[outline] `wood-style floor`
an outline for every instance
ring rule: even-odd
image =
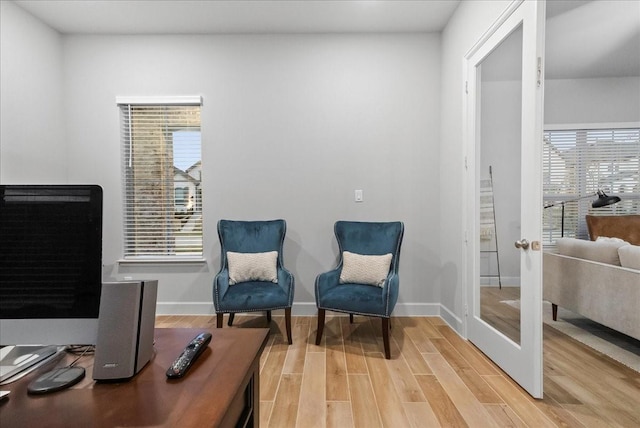
[[[384,360],[379,320],[356,316],[352,325],[348,317],[328,314],[321,346],[315,346],[316,317],[292,317],[293,345],[287,345],[284,318],[274,313],[269,341],[261,358],[260,391],[260,427],[296,427],[489,427],[640,427],[640,374],[589,348],[548,326],[544,326],[544,400],[534,400],[470,343],[461,338],[438,317],[392,317],[391,360]],[[158,316],[156,327],[190,327],[215,328],[215,316]],[[231,328],[265,327],[267,321],[264,315],[237,315]]]

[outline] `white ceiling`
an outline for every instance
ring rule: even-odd
[[[61,33],[66,34],[205,34],[228,33],[290,33],[363,32],[439,32],[444,28],[461,0],[388,0],[384,1],[320,0],[168,0],[161,1],[135,0],[106,1],[102,0],[20,0],[14,2]]]
[[[14,2],[62,34],[164,34],[285,33],[431,32],[441,32],[461,1],[456,0],[200,0],[17,0]],[[547,0],[546,44],[546,78],[576,78],[640,76],[640,0]]]

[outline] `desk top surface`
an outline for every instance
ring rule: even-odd
[[[80,383],[66,390],[42,395],[27,395],[27,386],[31,381],[47,371],[67,364],[76,357],[69,355],[65,356],[67,363],[59,360],[48,364],[31,373],[20,380],[2,387],[12,393],[0,403],[0,424],[3,428],[33,426],[80,426],[91,421],[91,426],[195,426],[206,420],[206,426],[216,426],[222,419],[236,394],[243,394],[243,387],[260,357],[268,338],[269,329],[248,329],[244,328],[212,329],[161,328],[155,330],[155,355],[147,365],[134,377],[128,381],[115,383],[95,383],[92,378],[93,357],[83,357],[75,365],[86,368],[86,376]],[[209,346],[197,360],[182,379],[166,379],[166,371],[192,338],[202,331],[211,331],[212,339]]]

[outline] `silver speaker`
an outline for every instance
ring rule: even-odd
[[[98,329],[93,375],[93,380],[121,380],[133,377],[148,363],[153,354],[154,331],[157,295],[157,280],[146,280],[144,281],[110,282],[102,284]]]

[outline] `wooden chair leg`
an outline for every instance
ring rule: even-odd
[[[317,328],[316,341],[316,345],[320,345],[321,339],[322,337],[325,320],[325,310],[323,309],[318,309],[318,321]]]
[[[268,324],[269,323],[271,323],[271,311],[269,310],[270,311],[266,311],[266,316]]]
[[[350,322],[352,325],[354,320],[354,316],[353,314],[349,314]]]
[[[217,328],[222,328],[223,326],[223,318],[224,314],[220,312],[219,311],[216,315],[216,324]]]
[[[382,331],[384,346],[385,357],[386,359],[390,359],[389,333],[390,328],[389,327],[389,318],[382,318]]]
[[[235,314],[234,313],[230,313],[229,316],[228,322],[228,326],[232,326],[232,325],[234,318]]]
[[[285,321],[287,333],[288,342],[291,346],[292,342],[291,323],[291,308],[289,307],[290,308],[285,308]],[[270,318],[270,316],[271,312],[269,310],[268,314],[269,314],[268,318]]]
[[[552,319],[555,321],[557,321],[557,319],[558,305],[552,303]]]

